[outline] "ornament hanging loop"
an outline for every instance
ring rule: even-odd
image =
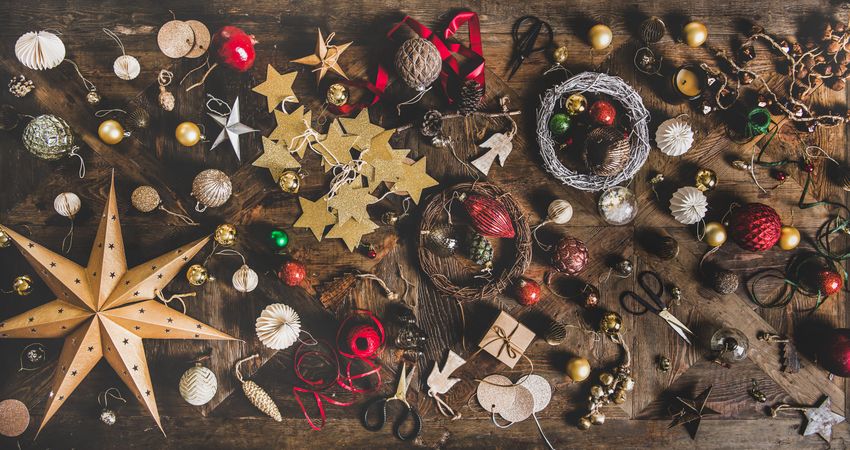
[[[126,399],[124,399],[119,389],[115,387],[112,387],[98,394],[97,400],[99,405],[104,409],[108,408],[108,401],[109,397],[126,403]]]

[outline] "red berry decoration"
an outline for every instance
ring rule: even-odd
[[[788,174],[784,171],[778,170],[776,170],[772,172],[772,174],[773,178],[781,182],[784,182],[787,178]]]
[[[278,274],[279,279],[287,285],[293,287],[299,285],[304,279],[306,275],[306,268],[302,263],[296,260],[290,260],[283,263]]]
[[[765,251],[775,245],[781,236],[781,221],[777,212],[769,206],[759,203],[750,203],[734,210],[731,214],[729,224],[729,234],[736,243],[743,248],[750,251]]]
[[[212,43],[213,48],[216,48],[220,62],[240,72],[246,71],[253,66],[255,58],[255,52],[254,45],[256,41],[252,35],[249,35],[239,28],[234,26],[225,26],[218,31],[213,38]]]
[[[802,166],[802,170],[806,173],[813,173],[814,169],[814,166],[811,161],[807,160],[805,160]]]
[[[574,237],[566,236],[559,241],[556,247],[552,260],[552,264],[558,271],[568,275],[575,275],[583,271],[587,265],[588,257],[588,250],[584,243],[580,240]]]
[[[602,126],[610,126],[614,124],[616,117],[616,109],[611,103],[605,100],[596,100],[591,106],[588,112],[591,120],[596,124]]]
[[[844,328],[837,328],[826,333],[817,347],[817,358],[821,365],[830,372],[841,377],[850,377],[850,329]]]
[[[515,235],[514,227],[508,212],[502,203],[492,197],[475,194],[470,194],[464,197],[462,195],[461,200],[468,214],[472,220],[474,227],[479,234],[490,237],[509,238],[513,238]]]
[[[530,306],[535,304],[540,300],[541,288],[539,284],[533,280],[522,278],[516,283],[516,296],[520,303],[525,306]]]
[[[836,272],[829,269],[823,269],[817,273],[817,285],[820,293],[825,297],[827,297],[840,291],[843,286],[843,278]]]

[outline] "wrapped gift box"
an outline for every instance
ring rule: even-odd
[[[502,311],[480,341],[479,347],[488,353],[492,355],[512,369],[516,364],[535,337],[533,332],[504,311]]]

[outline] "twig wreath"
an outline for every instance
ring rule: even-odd
[[[648,131],[649,113],[645,107],[639,94],[621,78],[601,73],[591,72],[583,72],[546,91],[537,112],[537,138],[545,169],[562,183],[584,191],[598,191],[612,187],[632,178],[646,161],[650,150]],[[606,176],[575,172],[562,164],[555,152],[555,144],[548,126],[551,117],[560,99],[572,93],[586,93],[607,95],[621,104],[626,112],[631,129],[629,136],[631,155],[624,169],[616,175]]]

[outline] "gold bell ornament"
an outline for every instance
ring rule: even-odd
[[[606,418],[601,408],[612,403],[621,404],[625,402],[627,393],[633,390],[635,386],[635,381],[631,374],[631,354],[626,342],[620,335],[621,325],[621,319],[617,313],[607,313],[600,323],[599,329],[614,341],[622,346],[624,354],[623,362],[611,371],[601,373],[599,377],[599,383],[592,386],[590,399],[587,413],[579,419],[578,425],[580,430],[587,430],[593,425],[602,425]],[[614,327],[611,319],[616,317],[618,325]]]
[[[332,83],[328,88],[326,95],[326,101],[330,104],[338,107],[343,105],[348,102],[349,96],[349,92],[346,86],[340,83]]]
[[[11,246],[12,242],[12,240],[10,236],[2,229],[0,229],[0,248],[7,248]]]
[[[243,363],[252,359],[259,358],[259,354],[254,354],[237,362],[235,366],[235,374],[237,379],[241,384],[245,395],[252,404],[259,410],[276,421],[281,423],[282,417],[280,412],[274,401],[264,389],[251,380],[244,380],[240,368]]]
[[[203,265],[199,264],[194,264],[188,267],[186,274],[187,281],[194,286],[200,286],[204,284],[207,280],[211,279],[207,270]]]
[[[225,247],[229,247],[233,246],[236,242],[237,238],[237,231],[236,227],[231,224],[226,223],[218,226],[214,233],[214,238],[215,242]]]
[[[96,87],[93,83],[84,76],[80,70],[78,65],[72,60],[67,58],[63,61],[66,61],[72,65],[73,65],[77,74],[80,78],[82,80],[83,84],[87,91],[86,100],[90,105],[94,106],[100,103],[101,99],[101,95],[97,92]]]
[[[283,191],[290,194],[294,194],[299,192],[300,188],[300,184],[302,176],[298,171],[289,169],[284,171],[283,172],[278,180],[278,184]]]

